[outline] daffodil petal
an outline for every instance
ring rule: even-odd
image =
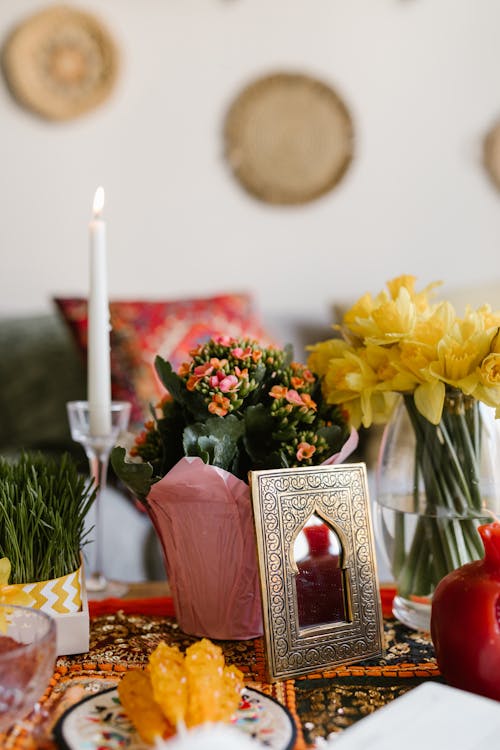
[[[436,380],[419,385],[414,392],[414,399],[417,410],[430,422],[435,425],[440,422],[445,398],[445,386],[443,382]]]
[[[0,585],[0,604],[9,606],[13,605],[31,607],[35,604],[35,601],[31,595],[24,591],[17,585]],[[0,607],[0,632],[4,633],[7,631],[8,621],[7,616],[10,611],[4,607]],[[2,558],[2,562],[8,558]],[[9,564],[9,576],[10,574],[10,562]]]
[[[7,557],[0,558],[0,585],[4,584],[8,584],[9,579],[11,572],[11,563]]]
[[[29,594],[21,589],[16,585],[4,585],[0,587],[0,603],[3,604],[23,606],[31,607],[35,603],[33,597]]]

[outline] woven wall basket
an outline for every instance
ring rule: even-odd
[[[92,15],[63,6],[53,6],[33,15],[16,27],[7,39],[2,50],[2,67],[9,89],[16,100],[30,110],[50,120],[67,120],[78,116],[96,107],[107,98],[115,82],[118,65],[116,49],[111,37],[101,22]]]
[[[247,86],[237,97],[226,116],[224,132],[226,157],[236,177],[249,192],[264,201],[275,204],[302,204],[317,198],[333,188],[345,173],[353,156],[353,129],[352,120],[346,106],[334,90],[320,81],[305,75],[285,73],[277,73],[259,79]]]
[[[495,185],[497,189],[500,189],[500,122],[497,122],[489,131],[484,139],[483,148],[483,160],[484,166],[490,178]]]

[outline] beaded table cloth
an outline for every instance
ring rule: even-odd
[[[275,698],[288,708],[297,726],[296,750],[313,747],[316,739],[338,732],[424,681],[429,679],[441,681],[429,635],[413,631],[387,617],[384,621],[385,653],[383,658],[341,667],[271,684],[266,681],[263,639],[244,641],[219,641],[227,662],[237,665],[244,673],[245,684]],[[88,653],[58,658],[52,680],[37,709],[21,723],[14,726],[7,735],[0,735],[0,746],[6,750],[55,750],[57,746],[52,735],[52,728],[65,710],[89,694],[115,686],[127,670],[145,665],[151,652],[161,640],[178,645],[182,651],[197,639],[181,632],[174,617],[171,598],[148,600],[95,602],[91,606],[90,649]]]

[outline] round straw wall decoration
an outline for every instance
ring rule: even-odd
[[[317,198],[332,189],[346,172],[353,155],[353,128],[352,119],[346,106],[339,96],[331,87],[316,79],[302,74],[276,73],[259,79],[247,86],[237,97],[227,113],[224,130],[225,154],[234,175],[249,192],[263,201],[274,204],[302,204]]]
[[[498,190],[500,187],[500,122],[497,122],[489,131],[486,136],[483,145],[483,160],[484,166],[490,178]]]
[[[50,120],[67,120],[78,116],[98,106],[107,98],[116,80],[118,63],[116,47],[108,31],[97,18],[87,13],[64,6],[53,6],[34,14],[17,26],[6,40],[2,52],[2,68],[10,91],[17,101],[30,110]]]

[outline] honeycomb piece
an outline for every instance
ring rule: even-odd
[[[140,670],[134,670],[126,673],[118,684],[118,693],[122,706],[143,740],[150,744],[154,744],[158,738],[167,738],[175,732],[154,699],[150,677],[148,673]]]
[[[161,642],[151,654],[149,658],[150,672],[154,698],[170,723],[175,727],[186,723],[186,717],[188,701],[187,680],[184,665],[184,657],[177,646],[168,646],[165,642]]]
[[[241,673],[235,668],[226,668],[224,664],[224,658],[221,648],[215,645],[205,638],[188,648],[185,657],[185,668],[188,686],[188,707],[185,724],[189,727],[207,722],[227,721],[238,706],[242,684]]]
[[[232,665],[223,669],[223,683],[222,694],[218,708],[219,710],[219,715],[216,720],[225,722],[229,721],[230,717],[237,709],[239,705],[242,691],[244,686],[243,674],[236,666]]]

